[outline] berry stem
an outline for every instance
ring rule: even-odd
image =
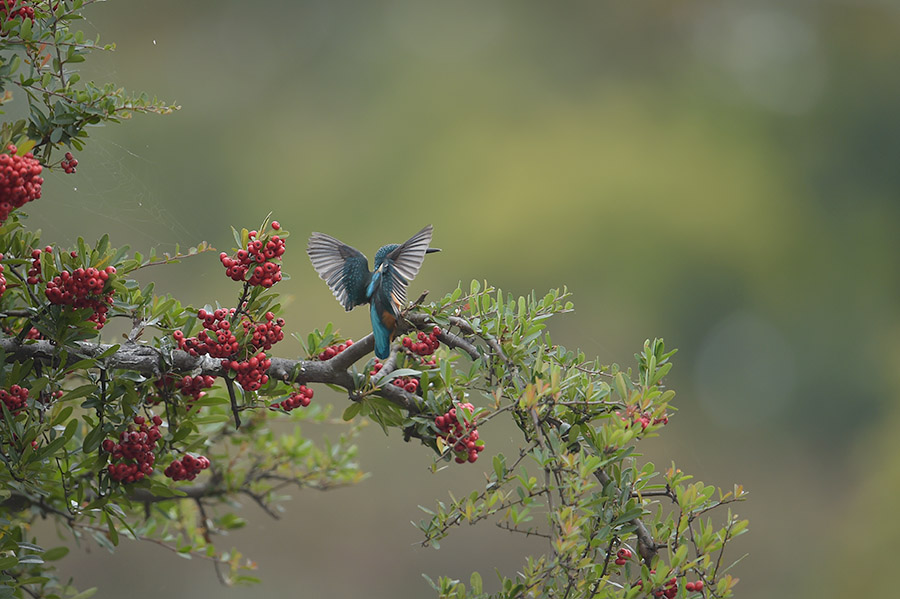
[[[246,303],[249,297],[251,286],[249,282],[245,281],[243,285],[243,289],[239,297],[235,311],[232,315],[230,321],[232,326],[236,324],[241,314],[246,314],[249,318],[249,315],[246,311]]]

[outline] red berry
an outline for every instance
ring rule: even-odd
[[[39,176],[43,168],[30,152],[22,156],[15,155],[17,150],[14,145],[10,145],[6,147],[9,153],[0,154],[0,225],[4,222],[12,211],[28,202],[40,198],[43,179]],[[8,4],[0,3],[3,8]]]

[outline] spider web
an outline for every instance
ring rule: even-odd
[[[108,232],[114,245],[126,244],[143,253],[152,246],[164,251],[173,250],[176,243],[187,244],[201,236],[189,230],[171,209],[171,205],[163,200],[153,184],[164,167],[136,152],[93,131],[87,149],[78,156],[80,164],[75,175],[65,175],[58,169],[46,173],[43,197],[24,209],[31,215],[31,226],[43,228],[45,241],[72,245],[78,236],[83,236],[89,243]]]

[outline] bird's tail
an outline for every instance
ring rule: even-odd
[[[370,307],[370,311],[375,341],[375,355],[380,359],[384,359],[388,357],[390,352],[390,345],[392,329],[387,327],[382,320],[382,314],[373,300]]]

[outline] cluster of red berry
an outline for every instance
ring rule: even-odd
[[[415,393],[419,387],[419,380],[413,377],[397,377],[391,381],[394,385],[403,389],[410,393]],[[382,369],[383,365],[376,357],[373,368],[370,372],[370,377],[375,375]]]
[[[4,294],[6,290],[7,282],[3,274],[4,268],[2,264],[0,264],[0,297]],[[0,260],[3,260],[3,255],[4,254],[0,253]]]
[[[227,369],[235,372],[234,379],[244,389],[248,391],[256,391],[268,382],[269,378],[266,372],[271,365],[271,360],[267,358],[265,352],[260,352],[249,359],[240,361],[236,360],[224,360],[222,366]]]
[[[60,163],[66,174],[71,174],[75,173],[78,162],[73,156],[72,152],[66,152],[65,159]]]
[[[26,282],[30,285],[38,284],[42,280],[41,249],[34,249],[31,253],[32,263],[27,273]],[[44,249],[44,253],[52,253],[52,247],[47,245]]]
[[[202,308],[198,312],[198,316],[203,322],[204,330],[199,332],[197,337],[186,338],[181,330],[177,330],[172,334],[180,348],[193,356],[208,354],[216,358],[224,358],[222,365],[225,369],[235,371],[235,379],[245,390],[256,391],[268,381],[267,369],[272,364],[263,351],[244,360],[231,359],[241,350],[241,344],[233,333],[229,318],[234,315],[235,309],[226,310],[220,308],[211,313]],[[250,340],[251,347],[267,350],[275,343],[283,339],[283,319],[275,319],[273,313],[269,312],[265,316],[267,322],[255,324],[242,316],[242,325]]]
[[[413,377],[397,377],[391,381],[394,385],[404,389],[405,390],[410,393],[415,393],[419,386],[419,380]]]
[[[232,257],[223,251],[220,255],[220,260],[226,269],[226,275],[236,281],[246,281],[251,285],[269,288],[282,279],[281,268],[277,262],[285,251],[285,242],[278,234],[267,238],[257,239],[258,231],[250,231],[247,250],[241,249]],[[271,226],[276,230],[281,227],[275,220]],[[246,279],[247,271],[251,271],[250,278]]]
[[[690,592],[695,591],[701,591],[704,587],[704,582],[701,580],[694,582],[687,582],[685,585],[685,589]]]
[[[427,368],[433,367],[436,365],[436,361],[434,359],[430,359],[426,356],[422,357],[416,356],[414,358],[417,363],[421,366]]]
[[[127,430],[120,432],[118,444],[111,439],[103,440],[102,446],[103,450],[110,454],[114,462],[107,467],[110,477],[115,481],[126,483],[138,482],[152,473],[155,460],[154,452],[158,441],[162,436],[159,430],[162,420],[159,416],[153,416],[152,421],[154,426],[148,427],[143,416],[138,415],[133,418],[134,424],[129,426]]]
[[[176,381],[175,385],[184,396],[197,400],[201,398],[205,395],[204,389],[212,387],[215,381],[215,377],[208,375],[201,375],[193,376],[187,375]]]
[[[275,319],[273,312],[266,312],[265,317],[266,321],[262,323],[252,323],[249,319],[243,318],[242,325],[245,331],[250,337],[250,341],[253,346],[264,351],[268,351],[276,343],[282,340],[284,336],[282,329],[285,320],[281,318]]]
[[[15,415],[26,406],[26,402],[29,396],[29,390],[16,384],[12,384],[8,390],[0,389],[0,400],[4,403],[11,414]]]
[[[410,393],[415,393],[419,387],[419,379],[409,376],[399,376],[390,382]],[[369,376],[374,376],[379,373],[384,365],[375,358],[375,363],[369,372]]]
[[[299,407],[307,407],[310,403],[314,394],[314,391],[304,385],[300,385],[298,389],[290,394],[284,401],[272,404],[269,408],[276,409],[280,408],[286,411],[290,411]]]
[[[658,598],[665,597],[668,599],[672,599],[678,594],[677,577],[671,577],[666,582],[663,588],[657,589],[652,592],[653,596]],[[655,573],[655,570],[651,570],[651,574]],[[640,581],[639,586],[642,586],[642,581]]]
[[[30,151],[23,156],[15,155],[17,148],[13,145],[8,145],[9,154],[0,154],[0,225],[4,222],[12,211],[33,200],[40,198],[43,179],[39,176],[43,168]],[[9,4],[0,4],[0,7],[7,6]]]
[[[7,20],[12,20],[18,17],[27,18],[33,22],[34,20],[34,8],[21,0],[0,0],[0,13],[7,15]]]
[[[207,394],[202,390],[213,386],[215,382],[215,377],[208,375],[201,375],[193,376],[186,375],[175,382],[175,385],[183,396],[187,398],[186,406],[189,411],[195,402]]]
[[[179,330],[174,331],[173,336],[181,349],[193,356],[206,355],[217,358],[227,358],[237,352],[240,346],[236,337],[231,330],[231,324],[229,317],[235,313],[235,308],[228,310],[220,308],[211,313],[204,309],[198,310],[198,318],[202,320],[204,329],[198,333],[197,337],[185,338],[183,332]]]
[[[620,548],[617,552],[615,562],[616,565],[623,565],[632,557],[633,553],[629,549],[625,548]]]
[[[637,406],[629,406],[624,415],[618,411],[615,412],[620,418],[621,421],[633,424],[640,423],[642,431],[652,424],[660,424],[667,425],[669,420],[667,415],[657,418],[653,418],[651,413],[646,411],[641,412]]]
[[[210,466],[210,460],[204,456],[199,456],[195,457],[187,454],[180,460],[173,461],[164,471],[165,476],[170,478],[174,481],[190,480],[194,480],[199,473]]]
[[[471,422],[466,422],[458,417],[458,408],[450,408],[444,415],[435,417],[435,424],[441,432],[439,436],[453,449],[456,463],[475,462],[478,458],[478,453],[484,450],[485,446],[484,442],[479,440],[479,435],[477,430],[474,415]],[[470,403],[461,403],[459,408],[464,408],[470,411],[474,410],[474,406]]]
[[[353,344],[352,338],[342,343],[329,346],[316,357],[321,361],[325,361],[330,359],[342,352]]]
[[[421,356],[425,356],[432,355],[440,345],[438,338],[441,332],[440,328],[435,326],[429,334],[419,331],[415,337],[404,337],[402,341],[402,346],[414,354]]]
[[[110,266],[103,270],[90,267],[86,269],[79,268],[72,272],[64,271],[47,283],[45,293],[48,299],[52,304],[63,305],[69,305],[76,309],[89,308],[95,312],[87,319],[96,323],[96,329],[102,328],[105,322],[109,304],[113,302],[114,291],[111,287],[110,277],[116,273],[115,267]]]

